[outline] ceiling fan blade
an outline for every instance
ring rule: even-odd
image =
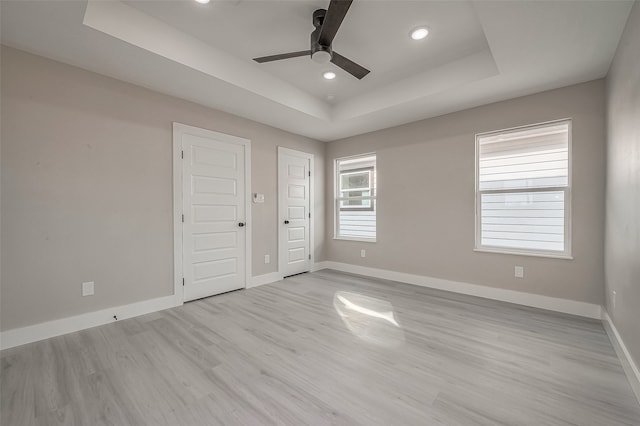
[[[350,7],[353,0],[331,0],[323,21],[323,24],[318,39],[320,44],[324,46],[330,46],[346,14]]]
[[[333,52],[331,62],[351,74],[356,78],[361,79],[367,75],[370,71],[334,51]]]
[[[268,56],[256,58],[252,59],[259,63],[269,62],[274,61],[292,58],[304,56],[308,56],[312,53],[309,50],[293,52],[282,54]]]

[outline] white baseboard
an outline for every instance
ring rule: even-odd
[[[603,309],[602,314],[602,319],[604,327],[619,358],[626,375],[638,401],[640,404],[640,371],[638,367],[635,363],[623,340],[609,315],[606,310]]]
[[[181,298],[172,295],[120,306],[113,307],[83,314],[24,327],[5,331],[0,333],[0,349],[5,349],[61,335],[86,329],[102,325],[116,321],[114,315],[120,320],[134,317],[181,305],[183,303]]]
[[[601,319],[601,306],[589,303],[534,294],[480,285],[454,281],[387,270],[330,261],[324,262],[324,268],[396,281],[431,288],[506,302],[591,318]]]
[[[313,264],[311,268],[311,272],[313,272],[324,269],[327,269],[327,261],[321,261]]]
[[[0,350],[14,347],[33,342],[106,324],[114,321],[114,315],[120,320],[135,317],[184,304],[181,298],[173,295],[105,309],[24,327],[0,332]],[[279,281],[283,279],[282,275],[278,272],[274,272],[253,277],[245,288],[251,288]],[[311,271],[325,269],[324,262],[313,264]]]
[[[247,289],[283,280],[285,278],[278,271],[270,273],[252,277],[251,281],[246,287]],[[312,264],[310,272],[314,272],[322,269],[326,269],[326,263],[327,262],[323,261]]]
[[[279,281],[283,279],[282,275],[278,271],[270,273],[252,277],[251,281],[246,287],[247,289],[257,287],[263,285],[268,284]]]
[[[398,272],[323,260],[312,265],[311,272],[323,269],[333,269],[345,272],[398,281],[421,286],[518,304],[587,317],[601,319],[601,307],[593,304],[484,286]],[[113,322],[113,315],[117,316],[119,320],[133,317],[181,305],[183,303],[181,299],[173,295],[111,308],[6,331],[0,333],[0,349],[5,349]],[[253,277],[247,289],[283,280],[279,271]],[[632,363],[636,376],[638,369]]]

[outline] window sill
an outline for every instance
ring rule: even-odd
[[[351,241],[362,242],[375,243],[377,239],[373,238],[368,238],[348,237],[335,237],[332,239],[336,240]]]
[[[557,254],[541,252],[529,251],[525,252],[517,251],[511,251],[507,249],[489,248],[475,248],[474,251],[479,252],[499,254],[515,255],[522,256],[535,257],[550,258],[566,260],[574,260],[573,256],[565,254]]]

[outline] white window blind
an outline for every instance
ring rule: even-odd
[[[477,223],[476,248],[528,254],[546,254],[562,256],[570,256],[569,219],[570,173],[569,162],[571,121],[562,121],[479,135],[476,137],[477,151]]]
[[[336,195],[335,199],[336,207],[336,225],[335,234],[336,238],[360,240],[376,240],[376,178],[376,158],[375,153],[361,156],[336,159]]]

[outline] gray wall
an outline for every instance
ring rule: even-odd
[[[277,270],[277,145],[313,153],[316,157],[316,261],[331,260],[601,304],[603,300],[605,84],[600,80],[493,104],[330,143],[325,144],[26,53],[2,47],[2,292],[0,329],[5,330],[95,310],[172,294],[171,121],[176,121],[252,139],[252,191],[266,193],[266,204],[252,206],[253,275],[259,275]],[[573,261],[474,252],[474,133],[569,117],[573,118]],[[333,158],[373,151],[378,153],[379,193],[378,240],[375,244],[333,240]],[[79,294],[81,281],[96,280],[96,296],[83,298]],[[513,278],[513,266],[525,266],[525,279]],[[271,265],[263,264],[263,254],[271,254]],[[367,248],[367,258],[360,258],[360,248]],[[637,207],[637,168],[636,164],[635,198]]]
[[[605,139],[604,80],[591,82],[484,106],[330,143],[327,152],[327,200],[333,199],[333,158],[375,151],[377,155],[378,177],[378,200],[377,243],[367,243],[333,240],[333,208],[328,200],[327,226],[327,251],[329,260],[509,289],[599,304],[603,302],[603,258]],[[573,187],[572,192],[573,260],[565,260],[474,252],[475,133],[484,132],[569,117],[573,119]],[[524,265],[525,279],[514,279],[514,265]],[[360,248],[367,249],[367,258],[360,258]]]
[[[316,174],[315,227],[316,261],[324,260],[324,158],[325,144],[218,111],[16,50],[2,47],[2,171],[1,331],[105,308],[173,294],[172,189],[172,120],[250,139],[252,143],[252,190],[266,194],[265,204],[252,204],[253,275],[277,271],[277,145],[314,153]],[[96,294],[92,297],[80,297],[81,282],[96,281]],[[263,264],[264,254],[271,254],[271,264]]]
[[[629,18],[607,79],[607,136],[606,219],[605,263],[606,274],[606,308],[636,364],[640,366],[640,147],[640,4],[636,1]],[[613,302],[613,291],[617,292],[615,306]]]

